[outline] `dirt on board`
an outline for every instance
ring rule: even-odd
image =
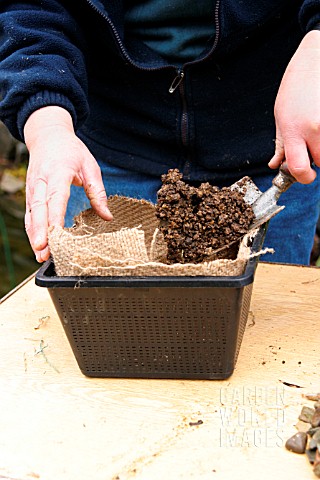
[[[249,226],[255,217],[251,206],[245,202],[243,194],[228,187],[219,188],[208,183],[203,183],[198,187],[190,186],[182,180],[183,176],[178,169],[172,169],[162,176],[162,185],[158,192],[158,198],[156,208],[156,214],[159,220],[159,227],[163,234],[168,248],[167,263],[199,263],[208,259],[213,251],[239,239],[248,232]],[[225,258],[230,258],[228,250],[225,251]]]

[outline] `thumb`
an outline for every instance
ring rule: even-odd
[[[108,207],[107,202],[107,197],[105,189],[103,183],[100,171],[99,172],[88,177],[83,178],[83,187],[92,207],[100,217],[106,220],[112,220],[113,216]]]
[[[284,142],[280,131],[277,127],[275,143],[275,152],[273,156],[269,162],[268,165],[271,169],[275,169],[279,168],[281,164],[284,160],[285,159],[285,155]]]

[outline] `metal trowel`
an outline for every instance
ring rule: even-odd
[[[286,162],[283,162],[278,173],[272,182],[272,186],[258,197],[252,204],[253,211],[255,215],[255,219],[249,228],[249,231],[265,223],[286,207],[282,206],[278,206],[277,202],[281,194],[285,192],[296,180],[289,172]]]
[[[285,192],[296,180],[289,172],[286,162],[283,162],[278,173],[273,180],[272,185],[269,189],[262,193],[249,177],[245,177],[240,180],[231,186],[231,188],[240,191],[244,196],[244,200],[252,207],[255,218],[250,226],[248,232],[262,225],[268,221],[286,207],[277,205],[277,202],[281,194]]]
[[[272,185],[269,189],[262,193],[249,177],[245,177],[232,185],[231,188],[240,191],[244,196],[245,201],[252,206],[253,211],[255,215],[255,219],[250,226],[247,233],[254,230],[267,222],[286,207],[277,205],[277,202],[280,197],[296,180],[289,172],[286,161],[284,161],[280,167],[279,172],[272,181]],[[229,248],[241,240],[242,236],[238,239],[210,252],[210,259],[216,257],[217,254],[222,251]]]

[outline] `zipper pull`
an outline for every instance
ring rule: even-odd
[[[184,71],[182,70],[178,70],[178,72],[176,76],[172,82],[169,88],[169,93],[174,93],[174,92],[180,84],[182,81],[184,77]]]

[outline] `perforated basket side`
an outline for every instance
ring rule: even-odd
[[[242,338],[245,324],[245,313],[241,307],[243,288],[171,288],[167,287],[155,288],[123,288],[85,288],[77,289],[55,288],[49,290],[80,368],[85,375],[107,377],[187,378],[198,378],[217,379],[226,378],[232,374]]]
[[[237,344],[235,358],[235,364],[237,361],[244,334],[247,322],[250,306],[253,287],[253,284],[249,284],[249,285],[243,288],[243,297],[241,303],[241,309],[239,323],[239,329],[237,339]]]

